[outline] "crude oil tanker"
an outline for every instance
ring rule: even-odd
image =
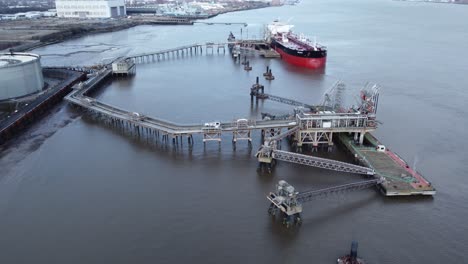
[[[294,26],[277,21],[275,21],[267,26],[268,35],[267,37],[270,42],[271,47],[281,54],[281,58],[288,63],[301,67],[316,69],[324,67],[326,63],[327,51],[326,47],[319,44],[315,41],[311,41],[302,34],[298,35],[294,34],[291,30]]]

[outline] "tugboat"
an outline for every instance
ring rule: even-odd
[[[350,254],[342,257],[338,258],[337,263],[340,264],[365,264],[364,260],[361,259],[357,257],[357,253],[358,243],[355,241],[353,241],[351,245],[351,249]]]
[[[326,64],[327,50],[325,46],[321,46],[315,41],[311,41],[302,34],[298,35],[294,34],[291,30],[294,26],[277,21],[277,20],[267,26],[268,33],[267,37],[267,41],[269,41],[272,48],[281,54],[281,58],[292,65],[313,69],[323,68]]]

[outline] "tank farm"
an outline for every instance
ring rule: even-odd
[[[65,68],[56,68],[50,67],[42,68],[40,64],[40,56],[34,54],[24,53],[11,53],[0,54],[0,74],[3,78],[0,94],[0,107],[10,112],[7,117],[0,115],[0,145],[12,138],[20,132],[26,127],[42,116],[53,106],[62,101],[63,97],[69,93],[74,85],[86,79],[86,73]],[[51,81],[50,84],[45,82],[44,79]],[[22,86],[22,90],[17,88]]]
[[[302,223],[301,214],[304,204],[325,195],[369,188],[374,188],[385,196],[400,196],[435,195],[436,189],[420,173],[414,170],[400,157],[371,134],[378,128],[377,113],[380,87],[375,84],[366,84],[359,93],[359,105],[353,108],[341,105],[345,84],[338,81],[325,93],[320,104],[312,105],[294,100],[265,93],[260,80],[274,81],[273,70],[267,67],[263,76],[256,77],[255,81],[251,87],[246,87],[246,93],[250,93],[251,103],[256,104],[261,100],[270,100],[294,106],[294,112],[279,116],[263,113],[261,120],[241,119],[201,124],[181,124],[106,104],[92,97],[92,93],[103,87],[105,81],[118,76],[125,78],[136,73],[138,63],[164,63],[165,60],[182,59],[193,56],[224,54],[228,52],[234,61],[247,72],[254,66],[250,64],[249,57],[258,55],[267,58],[275,58],[279,55],[262,40],[230,40],[224,43],[212,43],[196,44],[111,59],[107,64],[88,67],[78,66],[47,70],[74,73],[60,91],[67,91],[70,85],[75,86],[65,99],[80,111],[104,125],[125,134],[147,141],[155,141],[161,144],[176,146],[186,141],[189,147],[194,145],[194,139],[199,139],[205,144],[221,143],[222,134],[231,134],[233,146],[242,141],[250,145],[253,133],[261,133],[262,144],[255,155],[261,171],[265,173],[271,172],[279,161],[337,171],[363,175],[363,180],[343,185],[303,192],[297,190],[282,179],[267,196],[265,207],[269,214],[280,221],[286,227],[298,226]],[[303,154],[302,150],[321,151],[331,151],[335,146],[345,149],[355,160],[355,164]],[[294,151],[281,150],[281,140],[287,140]]]

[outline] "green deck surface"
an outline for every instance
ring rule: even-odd
[[[347,134],[341,133],[338,138],[345,147],[353,154],[358,157],[361,163],[366,166],[374,169],[377,176],[384,177],[386,181],[381,185],[385,191],[387,195],[401,195],[424,194],[429,194],[436,191],[432,186],[424,184],[410,184],[413,183],[418,183],[418,179],[413,177],[413,176],[388,155],[384,152],[378,152],[375,147],[382,144],[374,137],[368,133],[366,134],[365,141],[370,145],[365,145],[361,146],[354,144],[352,137],[348,136]]]

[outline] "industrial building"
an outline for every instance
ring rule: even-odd
[[[7,14],[0,14],[0,20],[12,20],[31,19],[37,19],[43,17],[54,17],[58,14],[56,14],[56,10],[52,9],[51,9],[47,11],[32,11],[23,13]]]
[[[112,18],[126,16],[126,9],[125,5],[124,0],[56,0],[56,8],[58,17],[74,18]]]
[[[0,102],[6,100],[22,97],[41,91],[44,87],[44,81],[41,64],[40,63],[40,56],[38,55],[26,53],[13,53],[1,54],[0,52]]]

